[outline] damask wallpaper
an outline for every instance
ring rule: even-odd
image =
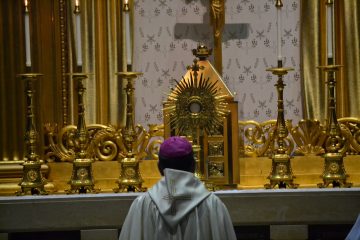
[[[174,79],[179,80],[186,71],[186,66],[191,65],[194,57],[190,51],[201,42],[212,48],[212,29],[209,23],[209,0],[135,0],[134,25],[135,29],[134,40],[134,70],[145,74],[136,80],[135,102],[136,106],[136,122],[144,126],[154,123],[163,123],[162,104],[170,90],[175,83]],[[276,65],[276,10],[274,0],[225,0],[226,14],[223,41],[223,79],[231,91],[236,92],[236,99],[239,103],[239,120],[248,120],[252,119],[260,122],[271,119],[277,119],[277,92],[274,85],[278,79],[265,69]],[[283,0],[284,6],[282,10],[282,44],[284,59],[284,66],[295,68],[284,79],[286,86],[284,92],[285,118],[297,123],[302,117],[302,112],[299,39],[300,33],[300,0]]]

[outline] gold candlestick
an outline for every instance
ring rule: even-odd
[[[278,113],[276,125],[274,135],[277,146],[276,146],[273,154],[272,155],[272,170],[268,178],[270,180],[270,184],[265,184],[265,188],[269,189],[274,188],[278,185],[279,188],[296,188],[299,186],[293,183],[293,176],[290,161],[290,157],[288,153],[288,146],[286,146],[285,139],[288,135],[288,131],[285,124],[284,111],[283,96],[283,92],[285,85],[283,81],[283,76],[295,69],[289,68],[285,68],[280,67],[276,68],[270,68],[265,70],[270,71],[275,75],[278,76],[278,80],[275,85],[277,89],[278,93]]]
[[[336,98],[335,89],[336,83],[335,76],[335,72],[340,69],[341,65],[329,65],[325,66],[320,66],[319,68],[326,72],[328,77],[327,81],[328,87],[328,106],[327,129],[327,133],[328,137],[325,143],[326,154],[324,154],[325,162],[323,174],[321,176],[323,179],[323,183],[319,183],[317,187],[323,188],[328,187],[331,183],[333,187],[351,187],[353,183],[347,183],[346,180],[348,176],[346,173],[343,161],[343,159],[347,146],[343,137],[341,133],[340,126],[337,120],[336,111]]]
[[[126,80],[127,84],[125,88],[127,98],[126,113],[126,123],[125,127],[121,129],[119,133],[121,140],[119,144],[123,152],[123,156],[120,160],[120,166],[121,170],[119,178],[117,181],[119,187],[113,190],[115,192],[136,191],[140,192],[145,190],[142,187],[143,180],[140,173],[139,166],[139,160],[140,155],[137,154],[138,150],[137,149],[138,145],[137,142],[138,134],[135,129],[134,98],[134,90],[133,83],[136,78],[143,74],[138,72],[120,72],[116,74],[122,79]]]
[[[74,193],[78,192],[80,193],[93,192],[97,192],[100,190],[94,188],[94,182],[92,170],[93,156],[93,147],[90,143],[89,134],[86,128],[85,119],[85,110],[83,96],[85,92],[85,88],[83,84],[83,80],[86,79],[89,74],[81,73],[72,73],[72,79],[77,83],[78,103],[78,118],[77,129],[75,139],[75,158],[73,162],[73,167],[72,174],[71,178],[69,182],[71,189],[65,191],[68,193]]]
[[[41,166],[43,162],[40,160],[36,150],[38,142],[38,133],[36,129],[35,119],[34,104],[34,95],[33,82],[38,79],[38,77],[44,74],[32,73],[27,73],[16,75],[23,79],[26,85],[25,90],[27,110],[26,113],[26,131],[25,135],[26,151],[25,161],[23,164],[23,176],[19,185],[22,189],[15,194],[19,195],[33,194],[39,194],[44,195],[48,194],[44,187],[46,183],[46,179],[44,179],[41,173]]]

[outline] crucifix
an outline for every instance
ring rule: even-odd
[[[220,75],[222,75],[222,42],[225,42],[231,39],[243,39],[248,37],[249,33],[249,23],[231,23],[225,24],[225,0],[211,0],[208,7],[208,12],[205,13],[203,17],[203,23],[176,23],[175,28],[174,34],[176,39],[191,39],[199,42],[203,42],[205,40],[210,40],[208,33],[212,31],[213,35],[214,47],[214,64],[215,68]],[[193,30],[193,33],[189,31],[192,26]],[[199,34],[199,28],[202,31]]]

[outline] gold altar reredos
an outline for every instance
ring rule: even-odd
[[[237,189],[262,188],[266,182],[271,168],[271,155],[272,143],[271,136],[276,120],[270,120],[262,123],[251,121],[238,121],[239,132],[235,134],[240,138],[237,150],[239,156],[238,160],[240,181],[237,185]],[[293,148],[295,156],[291,158],[293,173],[295,177],[295,183],[300,184],[299,188],[317,187],[317,183],[321,182],[321,177],[324,167],[324,160],[320,155],[324,153],[323,144],[326,137],[323,124],[315,120],[302,120],[294,127],[290,121],[286,122],[290,134],[286,140]],[[115,141],[110,138],[99,140],[96,151],[96,161],[92,164],[96,187],[109,192],[115,187],[120,171]],[[360,146],[358,137],[360,133],[360,120],[353,118],[343,118],[339,120],[343,134],[349,143],[349,147],[344,162],[350,182],[356,187],[360,187]],[[164,125],[150,125],[146,135],[150,140],[146,150],[148,160],[140,161],[140,171],[144,180],[143,187],[151,187],[160,177],[157,168],[157,147],[164,137]],[[48,158],[48,165],[42,165],[41,171],[48,181],[44,188],[60,193],[69,188],[67,183],[71,176],[72,164],[64,155],[62,159],[52,160]],[[0,183],[0,195],[12,195],[20,188],[18,184],[22,175],[22,161],[4,162],[0,164],[0,173],[3,177]],[[50,135],[55,134],[53,137],[57,140],[62,138],[66,139],[62,144],[71,140],[71,136],[76,126],[71,125],[57,132],[48,125]],[[111,131],[111,127],[97,124],[87,126],[92,137],[101,129]],[[144,129],[137,126],[138,131],[144,131]]]

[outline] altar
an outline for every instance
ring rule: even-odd
[[[348,189],[302,189],[290,190],[286,189],[268,190],[242,190],[220,191],[214,192],[225,204],[228,209],[235,228],[240,239],[314,239],[308,236],[324,237],[328,234],[343,234],[351,228],[360,212],[360,188],[350,188]],[[133,200],[142,193],[126,193],[120,194],[106,193],[99,194],[65,195],[10,197],[0,197],[0,239],[20,239],[25,236],[37,236],[40,240],[42,235],[52,236],[51,239],[60,239],[55,236],[63,236],[67,233],[68,239],[111,239],[116,240],[128,210]],[[320,231],[322,235],[317,235]],[[315,228],[319,226],[323,228]]]

